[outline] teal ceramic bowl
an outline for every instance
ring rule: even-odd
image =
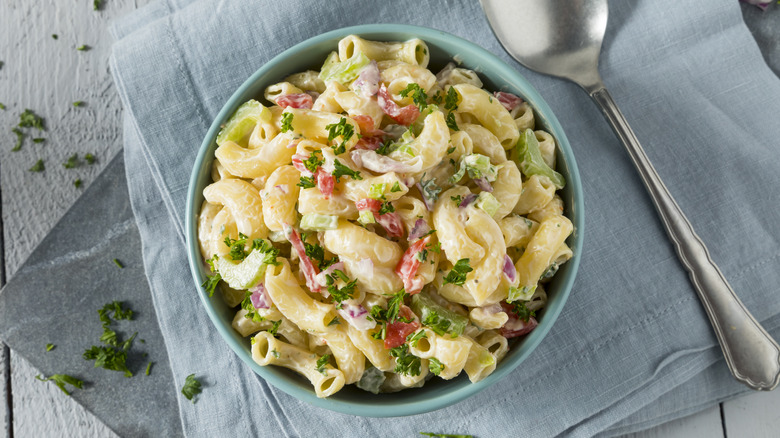
[[[572,288],[582,252],[583,228],[583,202],[582,187],[573,152],[562,128],[549,106],[520,73],[493,54],[470,42],[441,31],[409,25],[379,24],[351,27],[335,30],[304,41],[278,55],[254,73],[228,100],[212,124],[200,148],[189,183],[186,223],[188,256],[197,292],[216,328],[238,357],[270,384],[299,399],[321,408],[353,415],[375,417],[403,416],[433,411],[459,402],[491,386],[511,373],[531,354],[551,328],[562,310]],[[521,96],[534,108],[538,126],[553,134],[558,142],[557,170],[565,176],[567,183],[561,194],[566,206],[565,213],[574,223],[574,232],[567,242],[574,252],[573,258],[561,268],[547,289],[549,297],[547,305],[539,314],[539,326],[524,338],[511,343],[510,351],[492,374],[480,382],[472,384],[464,373],[450,381],[434,378],[420,388],[389,394],[374,395],[349,385],[333,396],[326,399],[317,398],[309,382],[291,371],[277,367],[261,367],[252,360],[249,339],[242,337],[230,327],[235,311],[225,304],[218,293],[211,298],[200,285],[206,279],[197,238],[197,217],[203,200],[202,191],[211,182],[210,171],[216,147],[215,140],[220,128],[243,102],[253,98],[261,100],[265,87],[279,81],[289,74],[310,69],[318,70],[328,53],[336,49],[338,41],[349,34],[355,34],[367,39],[382,41],[405,41],[417,37],[426,42],[430,51],[429,69],[436,72],[457,54],[463,66],[477,71],[488,90],[510,92]]]

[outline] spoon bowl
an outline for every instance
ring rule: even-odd
[[[662,181],[626,120],[602,82],[598,70],[598,61],[605,32],[608,12],[607,0],[481,0],[482,7],[497,38],[511,56],[531,70],[569,80],[581,86],[598,106],[626,150],[647,190],[683,266],[688,271],[691,282],[709,318],[730,370],[737,380],[756,390],[773,390],[780,382],[780,347],[754,318],[739,299],[711,257],[706,247]]]

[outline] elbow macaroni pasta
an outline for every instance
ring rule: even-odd
[[[350,384],[375,392],[390,392],[423,386],[430,378],[454,379],[463,372],[473,383],[492,373],[508,351],[518,317],[536,324],[535,313],[542,310],[548,298],[543,286],[573,254],[566,242],[574,227],[563,214],[565,207],[549,177],[525,174],[514,149],[523,131],[536,128],[533,109],[521,99],[509,105],[484,89],[477,72],[449,64],[437,74],[428,69],[430,57],[426,43],[418,39],[405,42],[375,42],[352,35],[342,39],[320,72],[312,70],[292,74],[264,89],[264,103],[251,100],[224,125],[198,220],[198,242],[211,278],[203,285],[212,293],[218,288],[229,306],[237,308],[231,325],[238,334],[251,339],[252,358],[257,364],[287,367],[311,382],[317,397],[328,397]],[[556,140],[549,132],[535,130],[539,153],[547,166],[555,168]]]

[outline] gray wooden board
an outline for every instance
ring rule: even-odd
[[[29,361],[44,374],[69,374],[88,382],[84,390],[72,390],[72,397],[98,417],[120,436],[182,436],[177,407],[178,389],[174,387],[163,338],[159,328],[141,259],[141,243],[128,197],[123,158],[120,153],[43,240],[0,293],[0,337],[15,352]],[[81,357],[84,350],[93,345],[101,345],[99,338],[103,331],[96,311],[113,300],[124,301],[135,313],[133,320],[116,322],[111,325],[125,339],[137,331],[138,335],[128,357],[128,366],[135,376],[127,379],[122,373],[94,367]],[[144,375],[148,361],[155,362],[150,376]],[[46,352],[46,343],[57,345],[52,351]],[[125,266],[120,269],[112,260],[116,258]]]

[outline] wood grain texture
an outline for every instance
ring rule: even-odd
[[[2,211],[5,275],[10,278],[34,248],[86,187],[121,148],[121,105],[114,88],[108,65],[112,39],[106,30],[110,19],[124,15],[150,0],[105,0],[101,11],[94,11],[91,0],[7,0],[0,3],[0,62],[0,100],[7,108],[0,111],[0,188],[2,192]],[[11,379],[10,388],[5,388],[5,378],[0,385],[0,395],[10,389],[13,397],[13,430],[9,429],[8,418],[10,413],[4,399],[0,406],[0,423],[4,436],[112,436],[112,432],[79,405],[66,397],[56,387],[35,380],[36,370],[12,352],[9,358],[0,356],[0,369],[6,370],[10,359]],[[17,137],[10,131],[18,122],[20,113],[28,107],[45,119],[47,131],[25,130],[28,135],[20,152],[10,152]],[[65,169],[61,164],[77,152],[83,165],[75,169]],[[39,159],[44,159],[46,171],[33,174],[27,170]],[[83,156],[88,152],[97,156],[97,163],[91,166],[84,163]],[[33,144],[31,137],[45,137],[45,143]],[[74,187],[73,183],[79,177],[83,182],[82,190]],[[88,52],[75,50],[80,45],[90,45]],[[73,107],[74,101],[84,101],[83,107]]]
[[[780,391],[757,393],[723,403],[723,415],[726,432],[726,436],[730,437],[753,438],[774,438],[780,436]]]

